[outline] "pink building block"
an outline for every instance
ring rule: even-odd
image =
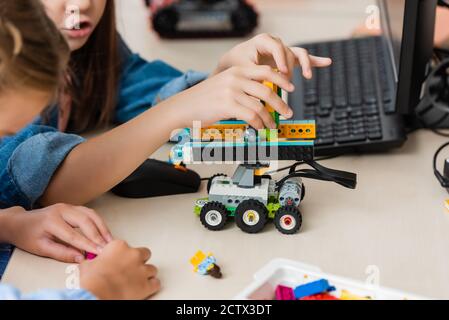
[[[96,258],[97,256],[97,255],[92,253],[86,252],[85,257],[87,260],[92,260]]]
[[[292,288],[280,285],[278,285],[275,292],[276,300],[296,300],[293,289]]]

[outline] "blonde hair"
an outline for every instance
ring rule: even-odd
[[[15,88],[28,88],[55,93],[63,81],[69,57],[69,49],[62,35],[53,23],[47,16],[45,10],[39,0],[0,0],[0,92],[6,89]]]

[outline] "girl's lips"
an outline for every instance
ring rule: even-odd
[[[84,38],[90,35],[93,29],[90,24],[84,24],[86,23],[82,24],[80,29],[64,29],[64,32],[71,38]]]

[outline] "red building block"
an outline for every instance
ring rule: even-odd
[[[96,258],[97,256],[96,254],[87,252],[85,254],[85,258],[88,260],[92,260]]]
[[[278,285],[275,292],[276,298],[276,300],[296,300],[294,293],[292,288],[280,285]]]
[[[318,294],[302,298],[299,300],[341,300],[336,297],[326,293],[321,293],[323,294]]]

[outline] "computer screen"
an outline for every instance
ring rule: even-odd
[[[380,0],[381,13],[382,25],[383,33],[387,36],[390,53],[391,53],[395,68],[395,76],[397,81],[400,62],[402,42],[403,38],[404,24],[406,0]]]
[[[378,0],[381,11],[382,32],[387,40],[388,45],[393,62],[395,78],[397,85],[397,89],[396,110],[400,113],[408,115],[413,113],[414,108],[418,105],[421,94],[421,89],[426,73],[426,69],[431,57],[433,48],[433,40],[437,0]]]

